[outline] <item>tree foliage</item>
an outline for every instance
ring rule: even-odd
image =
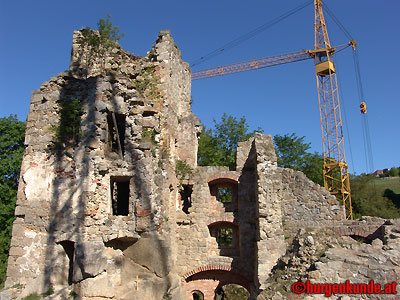
[[[12,224],[14,220],[14,212],[22,158],[24,149],[24,136],[26,127],[25,123],[17,120],[16,116],[11,115],[9,118],[0,118],[0,286],[4,281],[11,235]]]
[[[102,59],[103,63],[105,55],[109,52],[124,35],[124,33],[119,33],[120,27],[112,25],[109,14],[106,19],[100,19],[97,24],[98,28],[98,33],[93,31],[89,26],[81,30],[81,36],[78,41],[82,48],[88,47],[89,53],[88,57],[86,59],[87,67],[90,68],[93,64],[94,60],[98,59]]]
[[[254,135],[255,132],[263,132],[260,128],[252,132],[248,132],[249,127],[246,121],[245,117],[243,117],[239,120],[224,113],[219,123],[214,120],[214,125],[215,129],[207,129],[203,124],[203,129],[200,135],[198,153],[198,164],[202,166],[228,166],[232,169],[235,168],[236,162],[236,149],[239,142],[242,142],[247,140]]]
[[[244,116],[239,120],[224,113],[219,123],[214,120],[214,129],[207,129],[203,126],[202,132],[200,136],[198,154],[198,164],[204,166],[228,166],[234,169],[237,144],[248,139],[253,136],[255,132],[264,132],[259,128],[252,132],[248,132],[248,125]],[[282,135],[275,135],[274,138],[275,149],[278,157],[278,166],[302,171],[311,180],[323,186],[323,157],[316,152],[312,153],[306,152],[311,148],[310,144],[304,141],[305,137],[298,137],[293,133]]]
[[[317,152],[311,153],[307,152],[311,147],[311,143],[307,143],[304,141],[305,137],[297,137],[294,133],[290,134],[286,134],[282,136],[278,134],[273,137],[276,153],[278,157],[278,167],[289,168],[303,172],[309,179],[322,186],[324,185],[323,178],[323,156]]]
[[[398,177],[400,174],[400,168],[392,167],[389,172],[390,176],[393,177]]]

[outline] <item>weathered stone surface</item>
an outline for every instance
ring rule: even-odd
[[[76,245],[74,252],[74,271],[73,278],[75,282],[81,281],[83,279],[97,276],[99,274],[105,271],[107,263],[107,259],[104,252],[105,250],[104,243],[101,241],[86,241],[80,243]]]
[[[171,250],[165,243],[158,235],[153,235],[151,236],[142,238],[135,243],[131,246],[124,250],[124,255],[128,257],[138,264],[148,269],[156,274],[160,277],[166,276],[169,272],[171,267],[169,264],[171,255]]]

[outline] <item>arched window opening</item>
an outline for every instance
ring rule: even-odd
[[[199,291],[194,291],[192,292],[193,300],[204,300],[204,296],[203,293],[202,293]]]
[[[218,245],[218,249],[220,249],[220,256],[240,256],[239,243],[239,233],[238,226],[232,223],[226,222],[218,222],[209,225],[210,235],[216,239]]]
[[[209,182],[209,186],[211,195],[215,197],[217,201],[223,204],[226,211],[237,211],[238,207],[238,185],[236,181],[230,179],[223,178],[217,179]]]

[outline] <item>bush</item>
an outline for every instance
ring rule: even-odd
[[[400,174],[400,169],[395,167],[392,167],[389,172],[390,176],[393,177],[398,177]]]

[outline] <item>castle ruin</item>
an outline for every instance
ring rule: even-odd
[[[349,279],[357,283],[373,281],[384,283],[400,281],[400,221],[365,218],[359,221],[346,221],[343,206],[323,188],[309,180],[300,172],[278,167],[271,135],[256,134],[251,140],[238,144],[236,169],[197,166],[198,137],[201,131],[200,121],[191,111],[191,71],[189,65],[181,60],[181,54],[168,31],[161,31],[154,46],[145,57],[134,56],[117,45],[102,57],[90,57],[90,51],[78,42],[83,32],[75,31],[69,70],[52,78],[32,94],[25,141],[27,147],[23,158],[7,273],[5,299],[21,298],[33,293],[43,294],[52,286],[56,292],[48,299],[70,299],[183,300],[196,299],[213,300],[216,292],[226,284],[236,284],[245,288],[253,299],[287,299],[294,295],[290,289],[292,282],[309,279],[314,282],[339,283]],[[59,125],[69,127],[73,132],[61,133]],[[325,299],[324,295],[308,295],[309,299]],[[360,299],[360,295],[346,295],[344,299]],[[79,118],[79,128],[74,127],[74,118]],[[71,108],[70,103],[75,103],[80,108]]]

